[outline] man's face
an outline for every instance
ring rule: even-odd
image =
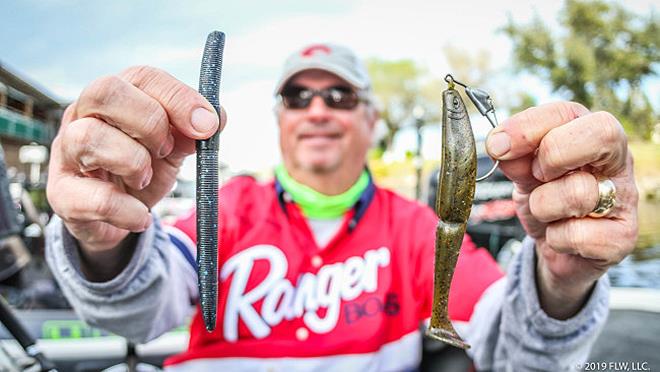
[[[364,167],[366,153],[370,145],[372,133],[376,119],[376,111],[362,102],[350,110],[329,108],[319,95],[313,97],[308,107],[296,109],[280,107],[278,111],[278,119],[280,130],[280,143],[283,159],[290,172],[295,170],[316,173],[327,173],[346,170],[356,167]],[[320,70],[307,70],[294,76],[286,85],[320,90],[332,87],[343,87],[352,89],[350,84],[333,74]]]

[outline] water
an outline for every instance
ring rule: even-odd
[[[613,286],[622,287],[639,287],[660,289],[660,201],[640,200],[639,209],[639,238],[633,253],[619,264],[613,267],[609,271],[610,278]]]

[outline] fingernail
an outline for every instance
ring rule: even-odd
[[[532,162],[532,173],[535,178],[540,181],[544,181],[544,175],[539,162],[537,158],[536,160]]]
[[[151,213],[149,213],[148,216],[148,218],[146,222],[145,221],[144,230],[145,230],[151,225],[153,217]]]
[[[487,140],[487,144],[488,152],[492,155],[496,157],[500,157],[504,155],[510,151],[511,145],[510,137],[504,132],[499,132],[494,134]]]
[[[144,225],[140,228],[135,230],[135,232],[142,232],[146,231],[151,224],[152,222],[152,218],[153,218],[151,213],[149,213]]]
[[[197,132],[208,135],[212,135],[212,131],[218,126],[218,117],[216,114],[209,111],[203,108],[198,108],[193,111],[191,118],[191,122],[193,127]]]
[[[165,157],[170,154],[174,146],[174,139],[172,135],[173,134],[168,134],[168,137],[166,141],[161,147],[158,154],[159,158],[161,158]]]
[[[153,174],[153,171],[150,167],[147,173],[143,179],[141,183],[140,189],[142,190],[143,189],[149,185]]]

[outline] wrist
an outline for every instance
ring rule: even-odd
[[[536,283],[540,305],[543,311],[549,316],[556,319],[561,320],[569,319],[578,313],[583,307],[587,301],[594,287],[596,280],[557,275],[550,266],[537,251],[536,258]]]
[[[119,274],[129,263],[138,239],[140,233],[130,233],[114,247],[105,249],[100,249],[90,246],[83,242],[78,241],[78,251],[79,251],[81,271],[87,280],[94,282],[103,282],[111,280]]]

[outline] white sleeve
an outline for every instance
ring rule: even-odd
[[[506,276],[492,284],[483,294],[476,306],[466,333],[467,342],[473,347],[468,351],[478,370],[511,371],[558,371],[573,370],[587,359],[592,346],[604,326],[609,310],[609,280],[606,274],[599,279],[583,308],[574,316],[566,320],[558,320],[550,317],[541,309],[538,298],[536,283],[536,261],[534,240],[527,238],[523,243],[523,247],[513,260]]]
[[[195,307],[198,296],[196,271],[194,265],[194,246],[185,234],[174,228],[163,228],[156,217],[147,230],[140,235],[132,257],[126,268],[114,278],[106,282],[91,282],[86,279],[80,270],[80,260],[77,242],[69,233],[59,217],[55,216],[47,228],[46,251],[46,258],[53,274],[64,294],[80,318],[92,326],[100,327],[139,343],[151,340],[188,320]]]

